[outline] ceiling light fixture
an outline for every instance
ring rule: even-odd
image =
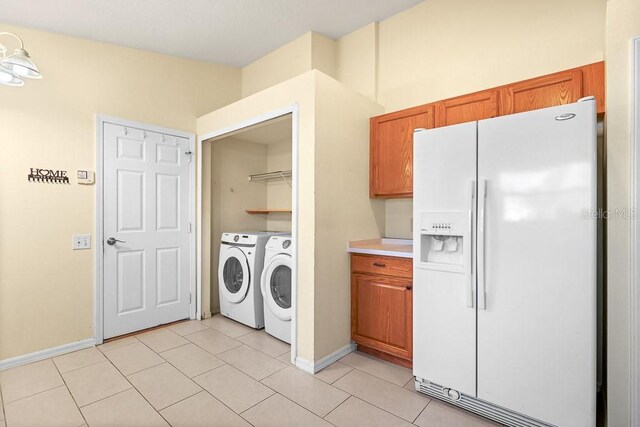
[[[30,58],[29,54],[24,48],[24,44],[21,38],[14,33],[6,32],[0,32],[0,36],[10,36],[18,40],[21,45],[11,54],[7,56],[7,49],[4,45],[0,43],[0,84],[11,86],[24,86],[23,78],[38,79],[43,78],[37,67]]]

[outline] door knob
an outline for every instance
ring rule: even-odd
[[[111,237],[107,239],[107,244],[109,245],[113,245],[117,242],[122,243],[126,243],[126,241],[119,240],[112,237]]]

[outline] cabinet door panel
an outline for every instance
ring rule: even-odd
[[[433,105],[428,105],[383,116],[372,118],[371,131],[370,197],[411,197],[413,185],[413,131],[417,128],[433,128]]]
[[[582,97],[582,71],[578,69],[565,72],[558,73],[509,85],[501,89],[501,97],[500,101],[501,115],[518,113],[543,108],[567,104],[575,102]]]
[[[412,359],[412,285],[410,280],[363,274],[352,274],[352,338],[359,344],[405,358]]]
[[[435,126],[437,127],[453,125],[461,123],[480,120],[498,116],[498,90],[488,90],[481,92],[462,96],[442,101],[437,104],[435,114]]]

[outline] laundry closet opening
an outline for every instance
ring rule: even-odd
[[[295,321],[295,245],[294,219],[293,114],[290,113],[253,124],[242,126],[202,141],[201,162],[201,210],[202,300],[208,299],[211,316],[221,316],[254,329],[256,333],[244,328],[245,334],[258,333],[267,335],[262,339],[282,342],[283,354],[289,350],[292,339],[292,325]],[[210,314],[203,311],[203,318]]]

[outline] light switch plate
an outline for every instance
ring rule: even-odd
[[[94,183],[95,181],[95,174],[93,171],[79,170],[78,169],[77,174],[78,184],[90,185]]]
[[[73,250],[77,250],[90,249],[91,245],[91,238],[89,234],[80,234],[78,235],[74,235],[73,237],[72,244],[72,248]]]

